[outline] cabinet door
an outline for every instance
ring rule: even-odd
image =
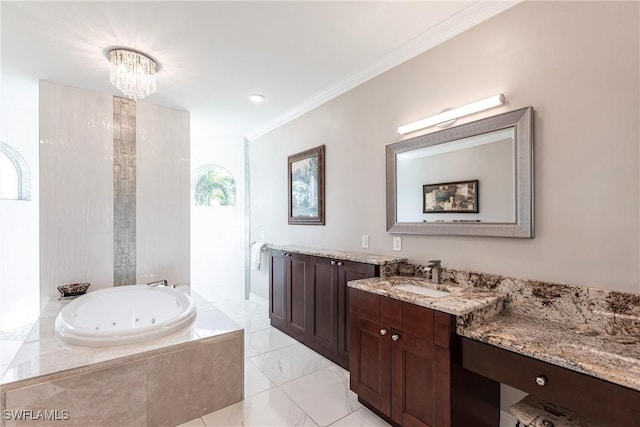
[[[358,396],[384,414],[390,417],[391,409],[390,401],[391,395],[391,332],[379,323],[359,316],[352,316],[351,325],[350,380],[350,387]]]
[[[290,253],[286,258],[287,270],[286,279],[287,283],[286,288],[286,325],[287,331],[292,337],[304,342],[311,333],[312,315],[312,293],[310,287],[310,266],[309,256],[295,253]]]
[[[430,342],[398,331],[392,331],[392,353],[391,368],[392,374],[391,419],[404,426],[441,427],[450,426],[450,400],[449,351]]]
[[[337,271],[337,262],[328,258],[318,257],[311,257],[311,275],[312,301],[313,305],[312,310],[313,320],[311,326],[311,346],[322,354],[328,357],[337,355],[338,333],[338,300],[336,273]]]
[[[345,261],[338,261],[337,286],[337,313],[338,319],[337,344],[338,359],[340,363],[345,369],[349,369],[350,331],[349,322],[350,318],[349,311],[349,294],[347,284],[348,281],[374,277],[377,275],[376,265]]]
[[[270,257],[269,284],[269,316],[271,325],[279,329],[285,329],[286,321],[286,271],[285,252],[276,250],[270,250]]]

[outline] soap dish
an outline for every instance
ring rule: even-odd
[[[76,297],[82,295],[86,293],[90,283],[73,283],[75,284],[62,285],[57,287],[57,288],[61,295],[59,299],[70,297]]]

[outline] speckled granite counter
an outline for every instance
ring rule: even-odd
[[[458,331],[461,335],[508,350],[605,380],[640,391],[640,336],[635,337],[602,333],[588,327],[572,324],[569,319],[564,323],[549,320],[522,312],[517,307],[514,309],[480,324]]]
[[[431,285],[427,279],[400,277],[366,279],[349,282],[349,286],[452,314],[457,316],[457,333],[469,338],[640,391],[640,295],[582,287],[540,282],[488,274],[442,269],[442,285]],[[402,283],[436,287],[451,292],[451,296],[433,299],[393,288]],[[420,266],[416,266],[416,272],[422,271]]]
[[[501,312],[505,295],[495,291],[484,290],[473,287],[446,283],[436,285],[425,279],[395,276],[388,278],[373,278],[357,280],[348,282],[348,286],[380,295],[407,302],[458,316],[463,316],[484,310],[489,314],[497,314]],[[440,297],[430,297],[399,289],[396,286],[406,284],[447,292],[451,295]]]
[[[393,257],[363,253],[326,249],[292,245],[281,245],[271,244],[266,247],[272,249],[323,257],[339,260],[351,261],[377,265],[397,264],[398,263],[406,262],[406,258]]]

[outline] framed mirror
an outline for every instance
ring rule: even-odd
[[[530,238],[534,235],[533,210],[533,107],[527,107],[458,126],[387,145],[386,156],[387,232],[406,234],[513,237]]]

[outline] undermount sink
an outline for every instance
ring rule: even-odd
[[[395,285],[393,289],[398,289],[409,292],[422,295],[428,297],[439,298],[450,295],[450,292],[442,291],[425,287],[409,284],[401,284],[399,285]]]

